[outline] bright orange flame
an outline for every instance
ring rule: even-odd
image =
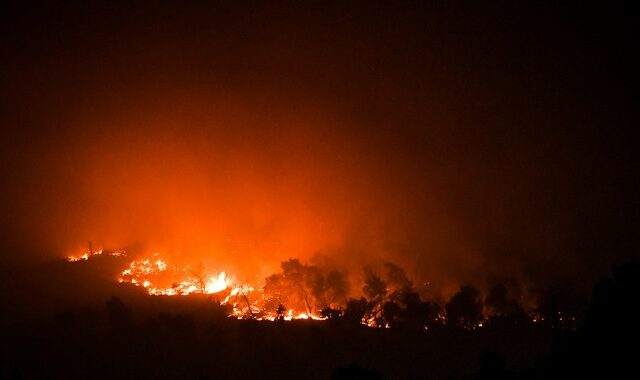
[[[275,321],[278,317],[275,312],[268,312],[259,306],[264,303],[262,288],[247,284],[234,283],[224,270],[214,275],[209,275],[202,270],[195,270],[189,265],[182,266],[174,264],[169,265],[157,251],[149,258],[143,258],[131,261],[127,267],[120,272],[120,277],[116,280],[121,283],[127,283],[142,287],[149,295],[158,296],[169,296],[197,294],[221,294],[220,303],[233,307],[231,315],[239,319],[248,318]],[[79,255],[67,257],[67,261],[74,262],[88,260],[94,256],[105,254],[116,256],[123,256],[125,252],[106,252],[100,250],[92,253],[88,252]],[[311,319],[318,320],[325,319],[307,311],[302,312],[291,309],[283,316],[283,320],[304,319]]]
[[[122,283],[130,283],[136,285],[142,285],[150,295],[186,295],[194,293],[209,294],[213,294],[221,292],[227,289],[231,284],[227,277],[226,272],[221,272],[214,276],[209,276],[194,270],[189,266],[180,266],[174,265],[170,266],[161,258],[159,253],[155,253],[151,259],[145,259],[135,260],[130,263],[128,267],[121,272],[121,276],[118,281]]]
[[[77,255],[71,255],[66,257],[66,260],[70,262],[85,261],[89,260],[91,257],[96,256],[104,255],[113,256],[117,257],[126,255],[124,251],[105,251],[101,249],[97,251],[87,251]]]
[[[205,293],[210,294],[217,293],[223,291],[227,289],[228,285],[225,272],[221,272],[217,277],[210,278],[205,287]]]

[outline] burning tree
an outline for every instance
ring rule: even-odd
[[[284,320],[303,318],[342,320],[352,323],[380,327],[400,327],[414,329],[422,329],[436,321],[439,311],[437,305],[422,301],[404,270],[393,263],[385,263],[383,275],[378,275],[368,266],[364,271],[365,276],[361,299],[348,299],[351,290],[349,278],[345,272],[331,268],[305,264],[296,259],[290,259],[281,263],[281,271],[266,277],[264,286],[256,291],[252,285],[236,283],[223,272],[213,275],[207,272],[201,263],[194,266],[187,265],[167,264],[159,253],[155,253],[150,257],[133,260],[120,274],[119,281],[143,287],[149,295],[171,296],[197,294],[210,294],[209,299],[232,308],[231,316],[241,319],[249,318],[253,319]],[[450,314],[455,315],[455,306],[460,300],[452,300]]]
[[[275,310],[280,305],[285,304],[297,310],[306,310],[307,315],[311,315],[312,311],[311,288],[307,285],[309,282],[309,277],[307,269],[296,259],[291,259],[281,263],[282,273],[274,274],[266,278],[265,282],[264,291],[266,299],[265,308]]]
[[[344,313],[343,317],[346,322],[352,325],[358,325],[362,324],[365,317],[370,307],[368,301],[363,297],[357,300],[353,299],[348,300]]]
[[[308,316],[316,315],[318,310],[343,306],[350,289],[346,274],[336,270],[325,271],[315,266],[302,264],[298,259],[291,259],[281,263],[281,273],[274,274],[266,278],[264,287],[265,305],[266,310],[274,310],[281,304],[288,305],[292,310],[303,311]]]
[[[373,273],[370,269],[365,269],[365,284],[363,288],[363,291],[369,301],[369,311],[368,320],[376,326],[380,327],[384,326],[383,315],[383,303],[387,294],[387,285],[380,277]]]
[[[465,285],[460,287],[460,291],[454,295],[446,306],[447,319],[447,323],[453,326],[465,328],[473,328],[482,320],[482,304],[479,289],[469,285]]]

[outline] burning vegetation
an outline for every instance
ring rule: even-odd
[[[364,268],[359,287],[353,286],[356,281],[346,271],[303,263],[297,259],[290,259],[281,263],[280,272],[272,274],[257,283],[243,283],[225,271],[214,273],[207,272],[202,264],[194,266],[177,264],[174,256],[168,258],[157,252],[148,257],[131,259],[126,267],[120,270],[117,282],[143,288],[149,296],[175,296],[206,295],[209,300],[228,308],[230,318],[278,321],[297,319],[341,320],[348,324],[382,328],[399,328],[423,330],[445,325],[470,330],[481,328],[488,323],[500,323],[505,320],[533,323],[563,323],[565,327],[575,326],[575,318],[566,314],[562,316],[554,307],[548,313],[538,308],[525,310],[518,298],[503,285],[498,284],[491,288],[484,300],[478,288],[465,284],[442,306],[435,302],[423,300],[420,293],[402,268],[393,263],[387,262],[377,271],[370,267]],[[126,258],[127,254],[123,251],[90,250],[79,255],[67,257],[68,262],[86,261],[96,256],[114,256]]]

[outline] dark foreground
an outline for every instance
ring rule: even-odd
[[[324,321],[303,320],[278,322],[235,319],[227,317],[229,310],[207,297],[153,297],[142,294],[139,289],[106,286],[98,292],[94,289],[84,295],[79,291],[71,298],[53,289],[24,287],[4,294],[0,324],[0,379],[318,379],[341,378],[438,379],[559,379],[596,377],[605,378],[637,378],[638,370],[635,364],[638,338],[640,266],[635,261],[614,268],[613,277],[601,280],[594,288],[592,302],[576,330],[568,330],[550,323],[514,323],[510,321],[489,321],[481,328],[470,330],[441,325],[430,329],[374,328],[351,324],[342,318]],[[10,273],[3,277],[4,285],[16,283]],[[77,279],[68,283],[77,286]]]
[[[3,367],[6,375],[18,375],[24,378],[140,378],[173,379],[223,378],[238,379],[273,378],[301,378],[328,379],[336,369],[355,365],[367,369],[373,369],[384,378],[414,378],[437,379],[464,378],[478,371],[480,357],[489,351],[505,359],[510,371],[521,371],[531,366],[551,348],[551,331],[534,327],[516,330],[459,331],[444,329],[438,331],[420,332],[350,326],[330,321],[288,321],[284,322],[221,320],[210,323],[199,323],[186,316],[163,314],[141,323],[105,319],[88,311],[85,315],[60,315],[53,323],[14,330],[4,337]]]

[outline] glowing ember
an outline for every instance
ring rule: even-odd
[[[178,295],[187,295],[195,293],[206,294],[213,294],[221,292],[227,289],[231,285],[225,272],[210,277],[199,271],[193,269],[189,266],[180,266],[174,265],[170,266],[161,258],[159,253],[155,253],[151,259],[145,259],[135,260],[130,263],[128,267],[121,272],[121,276],[118,281],[122,283],[130,283],[135,285],[144,287],[150,295],[165,295],[169,296]]]
[[[97,251],[88,251],[83,253],[79,255],[72,255],[67,257],[66,260],[70,262],[85,261],[94,256],[98,256],[104,254],[110,256],[121,256],[125,255],[125,251],[120,251],[106,252],[101,249]]]
[[[338,319],[345,323],[355,325],[359,324],[373,328],[394,328],[398,326],[427,329],[451,323],[455,327],[471,330],[490,328],[493,316],[474,318],[448,320],[448,304],[445,312],[439,305],[421,301],[411,282],[401,268],[391,263],[384,263],[388,273],[383,279],[371,270],[366,270],[361,299],[349,298],[351,285],[346,272],[304,263],[292,258],[280,263],[281,271],[255,281],[250,284],[239,282],[225,271],[207,272],[201,263],[193,267],[187,264],[181,264],[179,255],[171,255],[168,260],[158,252],[150,256],[128,261],[128,265],[117,259],[116,263],[125,267],[119,271],[118,282],[135,286],[151,296],[174,296],[205,295],[202,299],[225,306],[228,316],[240,319],[274,321]],[[90,243],[89,250],[75,256],[66,257],[69,262],[87,261],[95,256],[126,256],[124,251],[93,251]],[[576,326],[575,317],[557,311],[556,324],[570,329]],[[546,320],[543,316],[536,312],[529,315],[532,325]]]
[[[212,276],[205,274],[203,270],[195,270],[188,265],[182,266],[168,263],[162,259],[160,253],[154,253],[152,257],[132,261],[120,274],[119,282],[143,287],[148,294],[158,296],[169,296],[197,294],[220,294],[219,302],[232,308],[232,316],[241,319],[249,318],[259,320],[267,320],[274,321],[278,319],[278,313],[265,311],[265,298],[262,286],[258,287],[248,284],[234,283],[224,271]],[[307,311],[297,311],[291,308],[280,318],[284,320],[301,319],[311,319],[318,320],[325,319]]]
[[[322,320],[327,318],[315,314],[326,307],[339,308],[339,299],[346,299],[346,293],[338,291],[346,279],[339,273],[334,271],[328,273],[325,279],[316,268],[306,266],[294,259],[283,263],[283,273],[269,277],[259,285],[237,283],[224,271],[213,274],[207,273],[201,265],[195,268],[188,265],[178,265],[173,258],[167,262],[160,253],[156,252],[150,257],[144,257],[133,260],[121,271],[117,281],[124,284],[130,284],[142,288],[147,294],[155,296],[185,296],[193,294],[218,295],[213,299],[221,304],[230,306],[232,310],[230,316],[240,319],[266,320],[270,321],[303,319]],[[88,252],[66,258],[70,262],[85,261],[99,255],[123,256],[125,252],[106,252],[102,250],[92,252],[90,247]],[[380,327],[378,321],[373,319],[363,320],[363,324]],[[317,297],[313,302],[312,297],[321,290],[325,297]],[[315,287],[310,289],[312,283]]]

